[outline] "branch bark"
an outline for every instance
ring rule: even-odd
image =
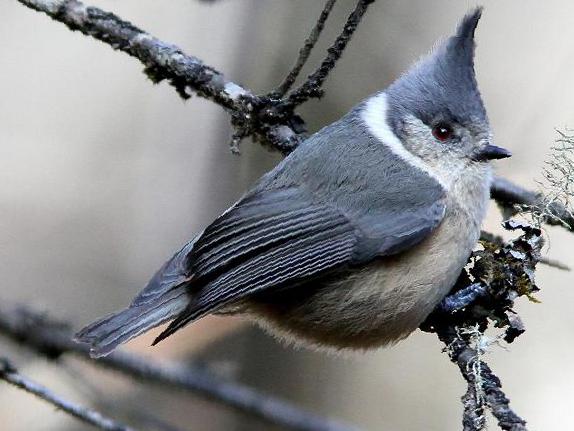
[[[312,50],[313,49],[321,34],[325,24],[337,0],[327,0],[323,9],[316,23],[301,49],[300,49],[298,57],[293,67],[282,82],[272,94],[271,96],[275,98],[281,98],[287,93],[295,82],[303,67],[306,63]]]
[[[55,322],[40,314],[25,308],[7,310],[0,310],[0,333],[21,345],[32,350],[45,357],[54,360],[65,354],[70,354],[87,361],[93,365],[106,368],[134,378],[145,383],[152,383],[194,394],[221,404],[269,423],[289,429],[304,431],[351,431],[356,429],[336,421],[320,417],[302,410],[281,400],[259,392],[250,387],[222,379],[210,373],[201,367],[183,366],[171,363],[157,363],[122,351],[118,351],[98,360],[92,360],[89,355],[89,347],[73,342],[71,332],[66,324]]]
[[[144,66],[146,75],[154,82],[166,80],[174,87],[180,96],[186,99],[190,97],[190,91],[223,107],[231,116],[231,120],[235,129],[234,138],[235,143],[250,135],[254,140],[286,154],[295,149],[306,136],[306,127],[304,122],[294,111],[295,106],[313,97],[320,95],[320,88],[342,54],[368,7],[375,0],[360,0],[334,44],[329,49],[328,54],[316,71],[308,77],[306,81],[286,99],[269,96],[258,96],[249,90],[227,79],[224,74],[193,56],[187,55],[178,47],[160,40],[113,14],[92,6],[88,6],[77,0],[16,0],[28,7],[46,14],[55,20],[63,23],[72,30],[76,30],[103,42],[139,60]],[[527,190],[501,177],[496,177],[491,190],[492,198],[504,206],[511,207],[515,204],[531,204],[537,202],[538,194]],[[574,220],[564,208],[556,207],[555,212],[572,227]],[[547,220],[551,224],[558,224],[552,220]]]
[[[301,139],[301,129],[297,117],[288,106],[280,101],[254,95],[251,91],[229,80],[219,70],[205,64],[196,57],[187,55],[177,46],[163,42],[128,22],[109,12],[85,4],[77,0],[17,0],[22,4],[34,10],[45,13],[53,19],[62,23],[72,30],[77,31],[110,45],[113,49],[121,51],[139,60],[145,66],[144,73],[155,83],[166,81],[173,86],[182,98],[187,99],[191,96],[190,91],[199,96],[215,102],[231,114],[233,124],[242,137],[251,135],[257,140],[273,147],[285,153],[293,149]]]
[[[444,344],[452,362],[458,365],[460,371],[468,386],[467,391],[463,397],[464,412],[463,419],[463,431],[480,431],[485,429],[486,421],[484,414],[484,407],[488,406],[497,420],[500,428],[506,431],[527,431],[526,421],[519,417],[510,407],[510,401],[503,392],[500,380],[485,362],[479,359],[476,349],[472,346],[451,327],[447,327],[438,330],[437,335]]]
[[[91,409],[74,403],[54,393],[47,388],[31,380],[19,373],[15,367],[6,358],[0,358],[0,379],[33,395],[49,403],[68,414],[85,423],[106,431],[136,431],[129,427],[119,423],[114,420],[104,416],[100,413]]]
[[[516,212],[515,207],[517,205],[521,206],[536,207],[540,202],[541,198],[540,194],[526,189],[521,186],[517,185],[502,177],[495,177],[491,187],[491,196],[503,209],[507,209],[511,214]],[[561,226],[574,233],[574,218],[571,211],[558,202],[554,202],[554,204],[548,209],[553,217],[548,216],[544,217],[545,224]]]
[[[289,95],[288,102],[295,106],[302,104],[311,98],[320,98],[323,94],[322,85],[337,63],[359,25],[369,6],[377,0],[359,0],[355,8],[348,18],[344,26],[342,31],[328,50],[328,54],[317,69],[307,79],[299,88]]]
[[[457,365],[468,386],[463,399],[463,431],[483,431],[486,425],[485,408],[489,409],[497,420],[500,428],[509,431],[526,431],[526,422],[511,409],[509,401],[502,389],[500,380],[482,359],[483,353],[496,342],[485,337],[484,333],[491,324],[498,328],[506,328],[503,338],[509,344],[525,331],[523,324],[512,309],[517,298],[524,295],[533,300],[533,294],[538,290],[534,278],[535,269],[540,260],[543,243],[540,230],[525,223],[505,222],[505,228],[511,231],[523,231],[519,237],[506,243],[494,236],[482,240],[483,250],[475,251],[453,290],[441,303],[421,327],[423,331],[435,333],[443,343],[451,361]]]

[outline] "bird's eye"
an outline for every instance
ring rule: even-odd
[[[451,126],[446,123],[438,123],[433,127],[432,132],[433,136],[438,140],[442,142],[443,142],[451,138],[453,134],[453,130]]]

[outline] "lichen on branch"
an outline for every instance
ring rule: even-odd
[[[503,430],[521,431],[526,430],[526,422],[510,408],[509,401],[502,389],[500,381],[481,357],[485,346],[493,343],[484,333],[491,326],[504,331],[499,337],[501,342],[511,343],[525,331],[523,323],[513,309],[516,299],[525,296],[536,303],[534,295],[538,290],[535,280],[535,269],[540,260],[543,241],[541,230],[526,223],[515,221],[505,221],[504,226],[508,231],[520,232],[519,236],[507,243],[494,239],[481,241],[481,249],[474,252],[451,293],[421,327],[423,331],[435,333],[444,344],[451,361],[457,365],[469,388],[462,399],[464,408],[463,427],[465,431],[482,431],[486,425],[485,410],[489,408]]]
[[[559,225],[570,230],[574,230],[574,135],[570,132],[557,131],[558,135],[554,145],[551,149],[551,155],[544,163],[542,175],[543,179],[538,182],[541,193],[540,198],[532,204],[516,205],[517,211],[530,217],[533,223],[538,226],[548,223]]]

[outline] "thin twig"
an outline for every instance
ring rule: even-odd
[[[344,26],[342,31],[328,50],[327,55],[315,72],[308,76],[307,80],[298,88],[289,95],[289,102],[294,106],[302,104],[311,98],[317,98],[322,96],[323,92],[322,86],[325,80],[340,58],[348,43],[357,29],[364,15],[368,8],[375,0],[359,0],[355,8],[348,18]]]
[[[131,428],[121,424],[112,419],[104,416],[98,412],[89,408],[79,405],[67,400],[60,396],[55,394],[47,388],[27,378],[18,372],[14,366],[5,358],[0,358],[0,379],[38,397],[79,420],[102,430],[109,431],[135,431]]]
[[[118,351],[98,360],[90,360],[88,347],[71,341],[71,334],[66,325],[56,323],[39,314],[27,309],[21,308],[9,310],[0,310],[0,333],[28,348],[32,349],[48,358],[57,358],[63,354],[71,354],[88,361],[93,365],[110,369],[135,378],[145,383],[153,383],[198,395],[275,425],[279,425],[289,429],[305,431],[349,431],[356,428],[306,412],[288,403],[241,384],[223,379],[208,372],[205,368],[191,365],[183,366],[172,363],[157,363],[123,351]]]
[[[571,267],[568,265],[556,259],[545,257],[540,258],[540,263],[550,267],[553,268],[558,269],[562,271],[571,271]]]
[[[79,391],[86,397],[91,400],[92,403],[98,410],[103,411],[111,412],[115,415],[123,418],[130,423],[135,424],[146,429],[150,428],[160,431],[183,431],[170,423],[157,416],[151,411],[141,409],[141,405],[132,405],[131,401],[127,405],[123,402],[119,403],[114,400],[108,400],[108,396],[95,384],[85,378],[84,371],[79,369],[74,363],[66,362],[60,362],[62,371],[69,375],[69,377],[77,383],[75,389]]]
[[[272,94],[273,97],[279,98],[283,97],[292,86],[298,77],[300,72],[307,61],[312,50],[318,40],[326,22],[337,0],[327,0],[321,13],[299,53],[298,57],[292,68],[283,81]]]

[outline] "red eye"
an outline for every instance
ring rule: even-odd
[[[451,138],[453,134],[453,130],[452,129],[448,124],[444,123],[439,123],[433,127],[432,132],[433,136],[438,140],[442,142],[447,140]]]

